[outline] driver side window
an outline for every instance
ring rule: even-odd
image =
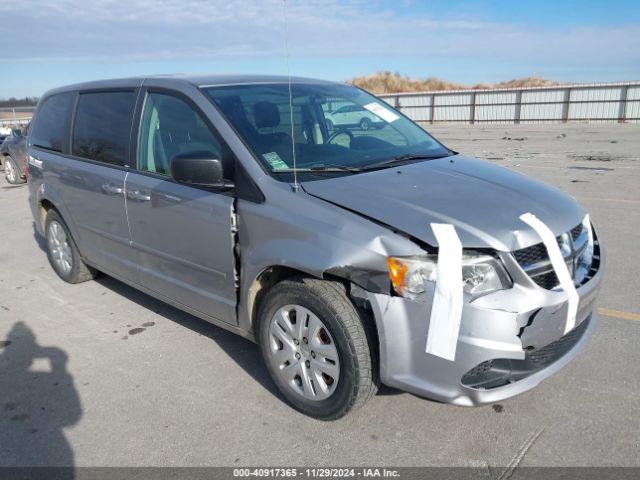
[[[176,155],[191,152],[200,152],[205,151],[224,161],[222,144],[204,121],[200,114],[185,101],[172,95],[151,92],[146,95],[141,121],[138,145],[138,170],[169,176],[170,172],[169,168],[171,159]]]

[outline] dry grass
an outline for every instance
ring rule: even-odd
[[[395,73],[386,71],[382,71],[371,75],[356,77],[347,82],[362,88],[368,91],[376,94],[406,92],[431,91],[465,89],[507,88],[520,87],[545,86],[557,85],[560,83],[553,81],[544,79],[537,77],[529,77],[511,80],[494,84],[485,84],[467,85],[448,82],[434,77],[430,77],[425,79],[415,79]]]

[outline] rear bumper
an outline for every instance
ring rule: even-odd
[[[580,304],[575,328],[564,335],[567,306],[565,293],[516,285],[511,289],[502,291],[465,303],[461,323],[454,361],[449,361],[425,352],[431,304],[380,294],[367,293],[374,313],[380,340],[380,376],[383,383],[412,393],[439,401],[465,406],[475,406],[499,401],[530,390],[572,360],[586,344],[596,327],[595,301],[600,285],[604,265],[602,258],[599,270],[591,280],[579,288]]]

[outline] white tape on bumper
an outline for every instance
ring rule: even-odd
[[[530,213],[526,213],[520,216],[521,220],[529,225],[537,232],[546,248],[553,268],[562,288],[566,293],[568,297],[568,306],[566,323],[564,332],[567,333],[575,327],[576,318],[579,301],[579,297],[572,279],[559,247],[555,236],[551,230],[540,220],[534,215]]]
[[[463,300],[462,267],[462,245],[453,225],[432,223],[431,227],[438,242],[438,257],[436,269],[436,275],[435,292],[433,300],[427,337],[426,352],[451,361],[455,361],[455,355],[462,314]]]

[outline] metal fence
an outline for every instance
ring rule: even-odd
[[[0,109],[0,126],[17,125],[21,125],[29,123],[32,117],[35,107],[14,107],[8,108],[4,107]]]
[[[546,123],[581,122],[640,123],[640,81],[609,83],[564,85],[562,86],[440,91],[388,94],[378,96],[416,121],[434,123],[438,122],[483,123]]]
[[[640,123],[640,81],[630,82],[579,84],[558,86],[417,92],[412,93],[382,94],[378,96],[416,121],[432,123],[442,122],[475,123],[550,123],[575,122]],[[25,124],[30,121],[35,107],[17,107],[13,108],[0,108],[0,126]]]

